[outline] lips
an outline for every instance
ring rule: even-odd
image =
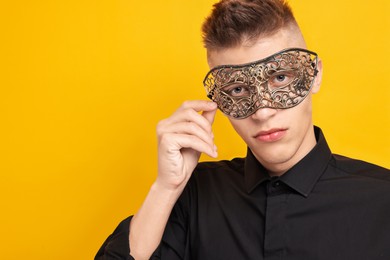
[[[277,128],[259,132],[255,137],[256,139],[261,141],[264,142],[274,142],[279,140],[283,138],[285,135],[287,131],[287,129]]]

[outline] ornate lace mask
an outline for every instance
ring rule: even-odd
[[[236,119],[242,119],[251,115],[261,108],[287,109],[295,106],[302,102],[309,93],[317,73],[317,65],[318,61],[316,53],[303,49],[294,48],[283,50],[268,57],[251,63],[239,65],[226,65],[218,66],[210,70],[203,81],[208,97],[218,104],[218,108],[225,114]]]

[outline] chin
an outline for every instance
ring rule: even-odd
[[[290,156],[286,154],[281,155],[279,154],[280,155],[269,156],[265,158],[264,159],[264,164],[273,165],[276,167],[278,167],[278,165],[282,165],[286,164],[291,160],[293,156]]]
[[[294,164],[293,161],[294,156],[297,152],[292,149],[286,149],[286,145],[281,145],[277,147],[265,147],[263,146],[256,149],[251,149],[258,161],[266,168],[271,171],[281,170],[287,168],[291,163],[291,167]]]

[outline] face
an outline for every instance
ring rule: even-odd
[[[259,161],[269,170],[271,175],[281,175],[305,156],[314,146],[316,142],[313,129],[312,118],[312,105],[311,94],[318,91],[321,80],[322,70],[321,61],[319,61],[317,67],[317,75],[312,78],[309,90],[305,97],[300,99],[298,104],[288,107],[278,108],[272,105],[260,106],[238,119],[233,116],[228,117],[232,125],[236,131],[246,143]],[[306,49],[305,43],[299,31],[290,29],[284,29],[273,35],[259,39],[249,44],[243,44],[237,47],[208,52],[208,60],[210,68],[226,65],[236,65],[241,68],[239,65],[250,63],[266,58],[285,49],[295,48]],[[232,90],[231,84],[227,84],[226,90],[233,95],[242,95],[250,91],[234,85]],[[283,80],[292,81],[293,76],[289,75],[294,70],[290,70],[281,77],[280,73],[274,78],[270,77],[267,81],[274,81],[278,83]],[[258,92],[255,97],[261,96]]]

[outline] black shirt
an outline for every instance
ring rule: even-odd
[[[299,260],[321,259],[328,260],[361,260],[390,259],[390,177],[389,170],[372,164],[332,154],[320,129],[315,127],[317,144],[309,154],[281,177],[270,177],[265,169],[255,158],[248,148],[247,158],[237,158],[230,161],[210,162],[199,163],[184,191],[173,209],[160,245],[153,255],[151,259],[173,260],[179,259],[220,260],[257,259],[274,260],[278,259]],[[129,255],[129,223],[131,218],[124,220],[102,246],[94,259],[132,259]]]

